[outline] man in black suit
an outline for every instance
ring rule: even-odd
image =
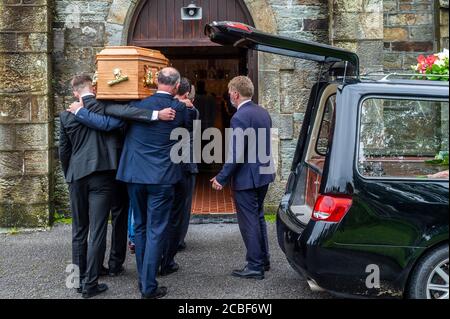
[[[175,186],[175,196],[171,213],[168,229],[167,239],[164,250],[160,273],[163,276],[169,275],[179,270],[179,266],[174,260],[180,245],[183,245],[188,228],[190,219],[192,202],[193,191],[195,186],[195,177],[198,172],[197,165],[194,160],[193,155],[193,130],[194,126],[193,123],[188,126],[192,127],[190,134],[189,144],[190,156],[187,162],[182,164],[183,171],[181,179]],[[182,78],[180,84],[176,98],[181,101],[186,100],[190,94],[191,88],[191,84],[187,78]],[[199,119],[199,112],[194,107],[188,111],[193,113],[189,118],[193,121]]]
[[[115,130],[123,126],[123,122],[113,118],[108,118],[107,125],[111,128],[110,132],[100,132],[83,125],[77,121],[74,115],[67,111],[61,113],[60,142],[59,152],[64,174],[69,187],[73,220],[72,225],[72,249],[73,263],[79,267],[80,273],[80,287],[77,292],[83,292],[83,297],[88,298],[94,296],[109,289],[105,284],[98,284],[98,279],[105,254],[107,222],[112,203],[117,213],[113,218],[114,228],[113,247],[110,265],[115,265],[118,272],[124,260],[124,254],[120,238],[125,237],[125,253],[126,251],[126,214],[124,223],[125,227],[124,235],[122,222],[124,218],[120,216],[124,211],[124,207],[128,201],[114,200],[114,191],[117,186],[115,179],[115,174],[117,169],[123,143],[120,134]],[[94,103],[92,80],[87,74],[73,77],[72,84],[74,95],[77,99],[84,101],[88,109],[93,112],[101,112],[105,109],[98,103]],[[142,119],[154,116],[153,113],[133,111],[130,116]],[[119,107],[119,111],[124,113],[123,108]],[[174,113],[162,110],[167,113]]]
[[[106,243],[107,219],[110,211],[117,166],[117,161],[110,161],[111,157],[117,158],[120,154],[118,146],[120,142],[114,134],[99,132],[88,128],[76,121],[74,115],[66,111],[60,114],[60,141],[59,150],[61,162],[66,181],[69,185],[72,216],[72,255],[73,263],[79,267],[80,273],[80,282],[81,286],[78,290],[86,299],[108,290],[107,284],[98,284],[99,273],[102,261],[101,259]],[[90,86],[91,80],[87,75],[73,77],[72,86],[75,97],[79,98],[92,91]]]
[[[158,81],[158,91],[151,97],[132,104],[140,109],[161,112],[168,106],[176,111],[174,120],[167,122],[155,122],[154,124],[131,122],[128,128],[117,174],[117,179],[127,184],[135,219],[136,257],[139,279],[139,285],[143,298],[150,299],[163,297],[167,292],[166,287],[158,287],[156,276],[160,265],[167,234],[167,228],[173,204],[174,194],[174,187],[182,178],[182,165],[175,163],[171,157],[172,147],[179,142],[171,139],[173,130],[182,127],[189,129],[192,125],[192,117],[194,113],[189,111],[185,104],[174,98],[179,86],[180,78],[179,72],[172,68],[165,68],[159,72]],[[81,109],[76,116],[83,124],[106,129],[115,119],[101,114],[97,114]],[[80,112],[85,112],[81,117]]]
[[[160,111],[152,111],[137,108],[128,103],[109,103],[96,100],[92,90],[83,95],[79,102],[75,102],[69,107],[68,111],[76,115],[75,119],[90,128],[101,131],[109,132],[116,137],[117,143],[119,157],[111,158],[110,160],[118,163],[123,146],[125,129],[123,127],[125,123],[116,119],[151,123],[159,120],[166,121],[174,120],[176,112],[171,107]],[[125,263],[127,242],[127,222],[129,207],[129,197],[127,191],[126,184],[116,180],[113,192],[111,211],[111,222],[112,226],[111,241],[111,247],[108,264],[110,269],[103,266],[103,262],[100,270],[100,275],[108,275],[114,277],[123,274],[124,270],[123,263]],[[103,250],[101,261],[103,261],[107,250]],[[88,87],[92,87],[90,82]]]
[[[246,258],[247,264],[244,268],[232,272],[233,276],[244,278],[264,279],[264,272],[270,270],[270,262],[266,223],[264,217],[264,202],[268,189],[269,184],[273,182],[275,177],[271,149],[271,131],[272,121],[268,111],[253,102],[254,86],[250,79],[244,76],[239,76],[230,81],[229,86],[230,101],[237,110],[231,121],[233,132],[232,146],[227,161],[218,175],[211,180],[213,188],[217,190],[222,190],[224,185],[230,182],[233,190],[233,197],[236,205],[239,228],[247,250]],[[243,132],[248,132],[250,136],[243,136]],[[242,143],[237,142],[238,137],[242,138]]]

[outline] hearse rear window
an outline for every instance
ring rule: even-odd
[[[448,180],[449,160],[449,101],[418,100],[414,99],[397,99],[369,98],[363,101],[361,110],[359,139],[358,170],[364,177],[385,178],[442,179]]]

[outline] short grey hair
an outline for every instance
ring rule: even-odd
[[[174,68],[170,67],[168,67],[161,70],[158,75],[158,83],[164,85],[172,86],[173,87],[177,85],[180,81],[181,77],[180,73]]]

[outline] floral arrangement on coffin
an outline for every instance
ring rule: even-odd
[[[415,78],[420,79],[436,80],[445,81],[449,81],[449,50],[445,49],[443,52],[427,56],[427,57],[421,55],[417,58],[418,64],[411,67],[415,73],[426,75],[426,77],[419,76]]]

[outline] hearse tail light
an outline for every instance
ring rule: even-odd
[[[240,23],[228,22],[227,25],[229,27],[242,30],[247,32],[250,33],[253,31],[247,25]]]
[[[348,211],[352,205],[352,198],[348,197],[338,196],[333,196],[319,195],[314,207],[312,215],[312,220],[317,221],[333,222],[336,223],[341,221]]]

